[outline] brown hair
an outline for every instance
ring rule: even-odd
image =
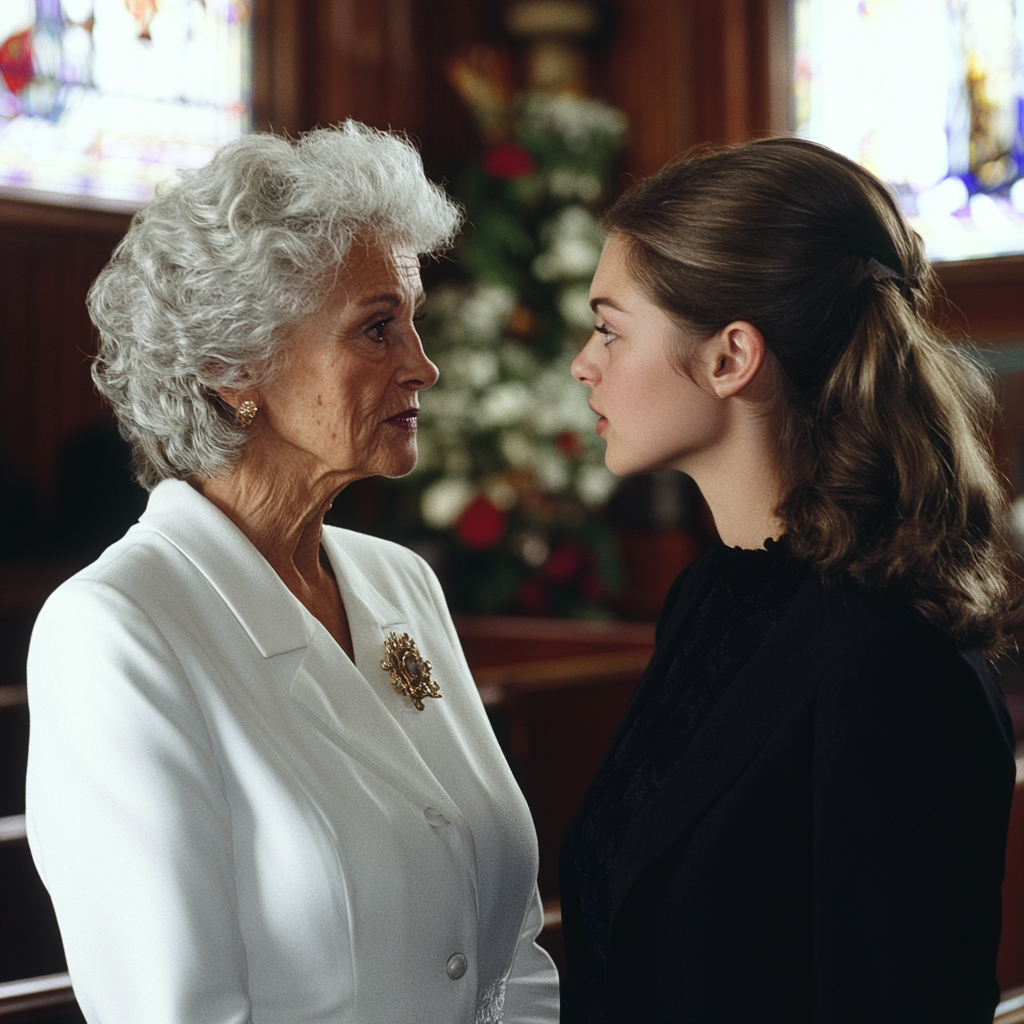
[[[713,151],[674,163],[628,190],[604,217],[605,230],[627,240],[631,271],[650,297],[692,336],[709,337],[733,321],[745,319],[760,330],[787,377],[789,393],[784,448],[791,480],[779,510],[793,554],[827,577],[848,574],[864,585],[895,591],[958,641],[996,651],[1005,645],[1020,604],[998,527],[1008,501],[991,459],[988,439],[996,406],[988,373],[959,345],[943,336],[927,319],[938,285],[917,237],[883,184],[858,165],[824,147],[793,138],[773,138]]]

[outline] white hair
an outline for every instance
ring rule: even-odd
[[[424,175],[420,156],[405,137],[377,131],[350,120],[338,128],[313,130],[293,142],[268,134],[250,134],[220,149],[210,164],[158,188],[158,197],[136,215],[129,230],[90,289],[87,306],[101,338],[92,373],[98,389],[113,408],[123,435],[132,444],[135,475],[149,490],[163,479],[221,475],[238,461],[246,436],[214,389],[245,388],[268,379],[291,328],[315,312],[332,277],[341,269],[356,237],[392,244],[417,253],[435,253],[450,245],[463,217],[458,207]]]

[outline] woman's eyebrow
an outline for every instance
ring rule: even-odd
[[[626,309],[612,299],[603,297],[596,297],[590,300],[591,309],[596,312],[599,306],[607,306],[620,312],[625,313],[629,313]]]
[[[387,293],[383,293],[360,300],[358,304],[361,307],[365,307],[380,304],[386,304],[394,306],[400,305],[402,301],[402,297],[393,291]]]
[[[360,308],[383,304],[394,307],[399,306],[403,303],[405,297],[397,292],[382,293],[362,299],[357,304]],[[425,292],[421,289],[415,293],[413,300],[414,309],[418,309],[424,302],[426,298]]]

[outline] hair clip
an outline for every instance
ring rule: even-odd
[[[887,266],[878,261],[874,256],[866,261],[865,268],[865,275],[875,281],[894,280],[899,281],[903,281],[903,276]]]

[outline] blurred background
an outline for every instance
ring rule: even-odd
[[[0,764],[0,982],[64,971],[55,925],[24,846],[25,652],[32,621],[47,592],[122,534],[144,508],[146,495],[131,479],[128,452],[92,387],[88,365],[96,342],[83,304],[89,285],[157,183],[182,167],[202,166],[217,146],[251,129],[296,133],[349,118],[409,133],[421,149],[428,174],[466,206],[469,225],[455,252],[423,269],[429,297],[421,334],[442,381],[422,398],[420,466],[402,481],[364,480],[341,494],[328,521],[404,542],[428,559],[442,580],[493,723],[532,805],[541,834],[543,895],[554,901],[554,861],[560,834],[651,652],[654,618],[675,575],[717,537],[693,483],[673,472],[618,481],[605,470],[585,392],[567,371],[592,324],[586,292],[601,250],[599,212],[633,180],[699,144],[729,144],[768,134],[796,133],[825,143],[864,163],[888,182],[925,240],[947,295],[936,316],[996,372],[1003,413],[992,440],[1012,497],[1024,491],[1024,0],[0,0]],[[1005,990],[1024,983],[1024,817],[1016,804],[1000,980]],[[65,980],[32,992],[0,989],[0,1021],[74,1011]],[[1001,673],[1019,736],[1024,736],[1024,671],[1010,658]],[[1024,550],[1023,503],[1007,528]],[[557,904],[550,903],[548,940],[557,955]]]

